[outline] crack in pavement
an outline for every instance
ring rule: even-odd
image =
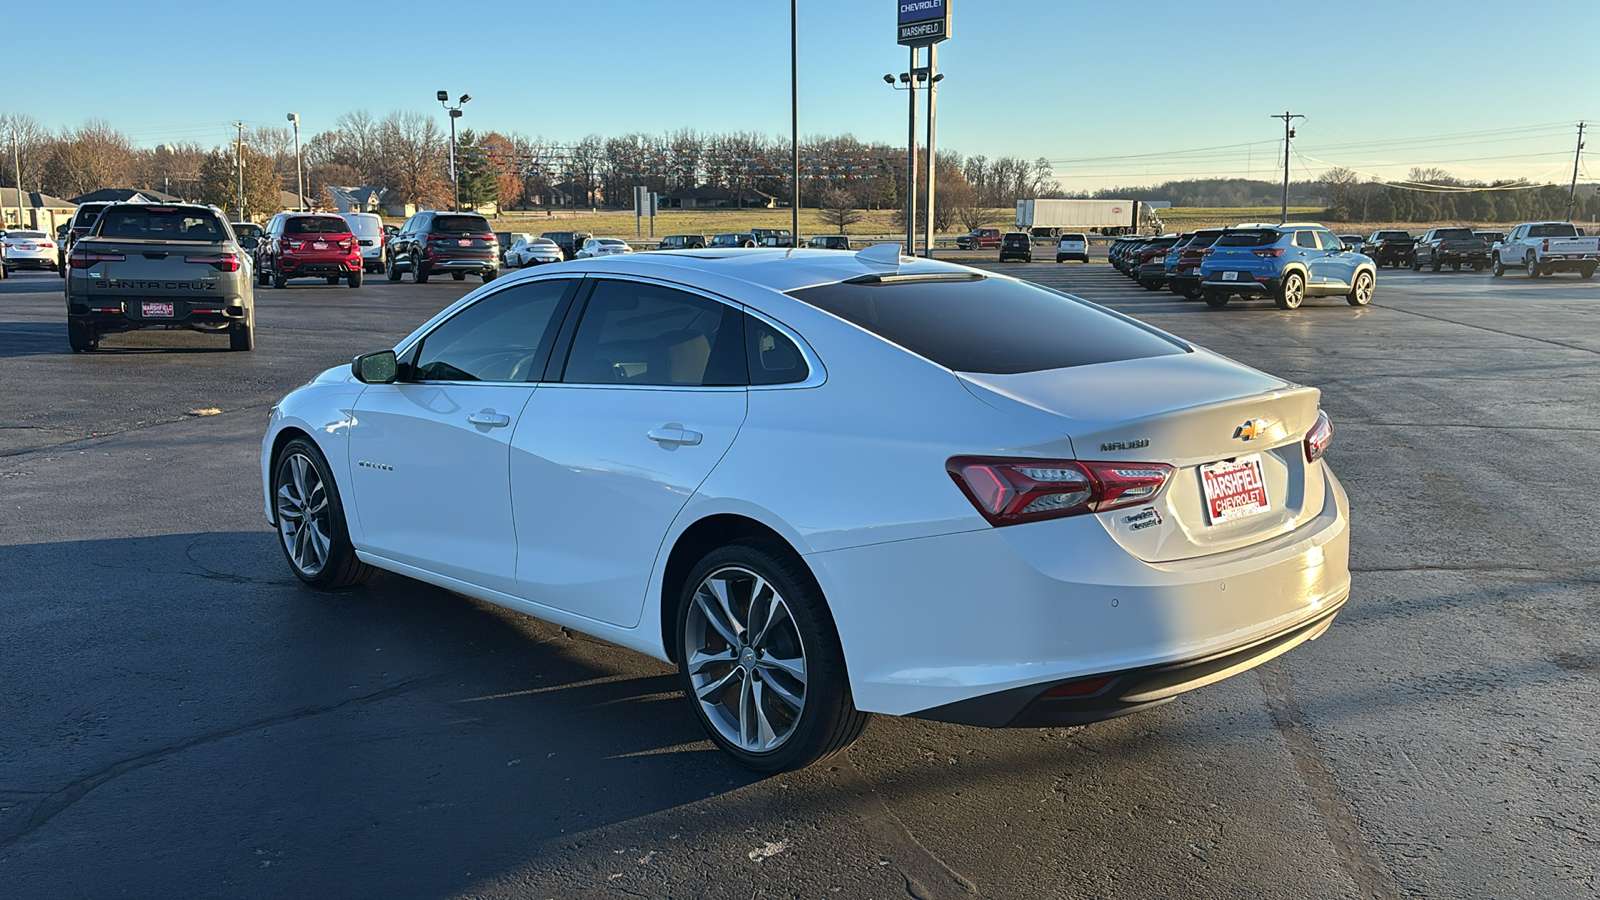
[[[0,835],[0,851],[46,824],[100,786],[123,775],[162,761],[172,756],[202,745],[336,711],[350,706],[377,702],[403,693],[418,685],[446,677],[451,672],[439,672],[406,680],[373,693],[321,706],[303,708],[250,723],[210,733],[117,762],[95,773],[78,779],[54,791],[27,793],[44,796],[23,825],[12,833]]]
[[[935,900],[939,897],[955,894],[978,895],[980,891],[973,882],[952,868],[920,842],[891,809],[865,776],[856,766],[847,751],[837,757],[841,783],[857,797],[856,812],[874,843],[882,847],[903,879],[908,896],[921,900]]]
[[[1255,669],[1264,693],[1271,719],[1287,745],[1300,776],[1322,821],[1325,832],[1349,876],[1362,896],[1379,900],[1398,900],[1400,895],[1391,875],[1365,835],[1353,806],[1317,746],[1294,700],[1288,675],[1280,660],[1273,660]]]

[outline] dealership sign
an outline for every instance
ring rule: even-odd
[[[950,0],[896,0],[898,12],[897,27],[897,43],[909,46],[927,46],[947,39],[950,35]]]

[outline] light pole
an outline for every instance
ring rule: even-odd
[[[234,144],[236,155],[236,162],[238,177],[238,208],[240,221],[249,221],[245,209],[245,194],[243,177],[245,164],[244,151],[246,144],[243,138],[244,123],[240,122],[235,124],[238,134],[237,140]]]
[[[459,212],[460,206],[460,194],[455,155],[456,147],[456,129],[455,120],[462,116],[462,107],[471,100],[470,94],[462,94],[455,106],[450,106],[448,102],[449,98],[448,92],[440,89],[435,96],[448,113],[451,129],[450,154],[450,176],[454,190],[454,210]]]
[[[1275,118],[1283,119],[1285,128],[1284,137],[1284,171],[1282,197],[1282,210],[1280,224],[1287,222],[1287,209],[1289,182],[1290,148],[1290,142],[1295,136],[1295,131],[1291,126],[1292,120],[1297,118],[1304,119],[1305,115],[1293,114],[1286,110],[1285,114],[1269,116]]]
[[[17,228],[21,229],[25,227],[23,219],[22,185],[20,170],[20,157],[18,132],[14,122],[11,131],[11,138],[15,177],[15,193],[17,216]]]
[[[299,207],[301,211],[306,211],[306,206],[299,134],[299,116],[295,113],[287,113],[287,120],[293,123],[297,173],[297,189],[299,200]]]
[[[163,161],[161,168],[163,173],[163,192],[170,195],[170,177],[171,159]],[[176,149],[174,145],[167,143],[158,145],[155,149],[158,159],[161,154],[165,154],[169,157],[175,158]]]
[[[798,135],[798,72],[797,27],[797,0],[791,0],[791,91],[793,188],[792,203],[792,229],[791,248],[799,249],[800,244],[799,211],[801,199]]]
[[[918,67],[918,48],[913,46],[910,50],[911,71],[899,73],[898,80],[901,86],[896,86],[895,76],[887,74],[883,76],[885,82],[895,89],[907,91],[909,95],[908,130],[908,167],[906,183],[906,254],[915,257],[917,197],[918,181],[917,135],[917,109],[916,94],[921,82],[929,82],[930,69]],[[932,209],[930,204],[928,211],[928,253],[932,252],[932,230],[931,219]],[[930,113],[929,136],[933,137],[931,116],[932,92],[930,83]],[[933,165],[930,151],[929,169],[930,175],[930,201]]]

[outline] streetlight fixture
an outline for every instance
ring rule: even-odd
[[[912,71],[900,73],[896,85],[896,77],[888,73],[883,76],[884,81],[894,89],[909,92],[908,151],[908,168],[906,186],[906,253],[915,256],[918,159],[916,145],[917,119],[916,91],[927,90],[929,97],[929,110],[927,130],[928,163],[925,220],[925,243],[927,255],[932,258],[934,245],[933,222],[935,183],[935,145],[936,85],[944,79],[944,75],[936,72],[936,45],[929,45],[929,65],[925,67],[916,66],[917,49],[912,47]]]
[[[297,189],[299,200],[299,207],[301,211],[306,211],[306,204],[304,186],[304,179],[299,134],[299,117],[297,113],[287,113],[287,120],[293,122],[297,173]]]
[[[455,211],[460,212],[460,193],[456,165],[456,129],[455,120],[462,116],[462,107],[473,98],[468,94],[462,94],[455,106],[449,105],[449,92],[444,90],[439,90],[436,94],[437,99],[448,112],[451,128],[450,157],[450,177],[453,185],[455,198]]]

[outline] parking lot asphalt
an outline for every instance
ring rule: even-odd
[[[1142,290],[1104,264],[983,264],[1100,302],[1277,375],[1319,387],[1337,430],[1329,460],[1351,493],[1353,597],[1328,634],[1272,663],[1143,714],[1081,728],[995,731],[878,716],[846,755],[799,773],[761,779],[736,767],[702,739],[667,666],[562,629],[390,574],[341,595],[313,593],[290,576],[263,516],[256,457],[270,404],[321,369],[391,344],[477,282],[330,287],[307,282],[258,293],[258,351],[228,353],[225,338],[174,332],[110,336],[98,354],[68,353],[57,277],[22,273],[0,284],[0,894],[13,898],[134,896],[327,897],[1592,897],[1600,887],[1600,525],[1599,521],[1600,282],[1382,270],[1372,307],[1321,297],[1290,313],[1261,300],[1217,309]]]

